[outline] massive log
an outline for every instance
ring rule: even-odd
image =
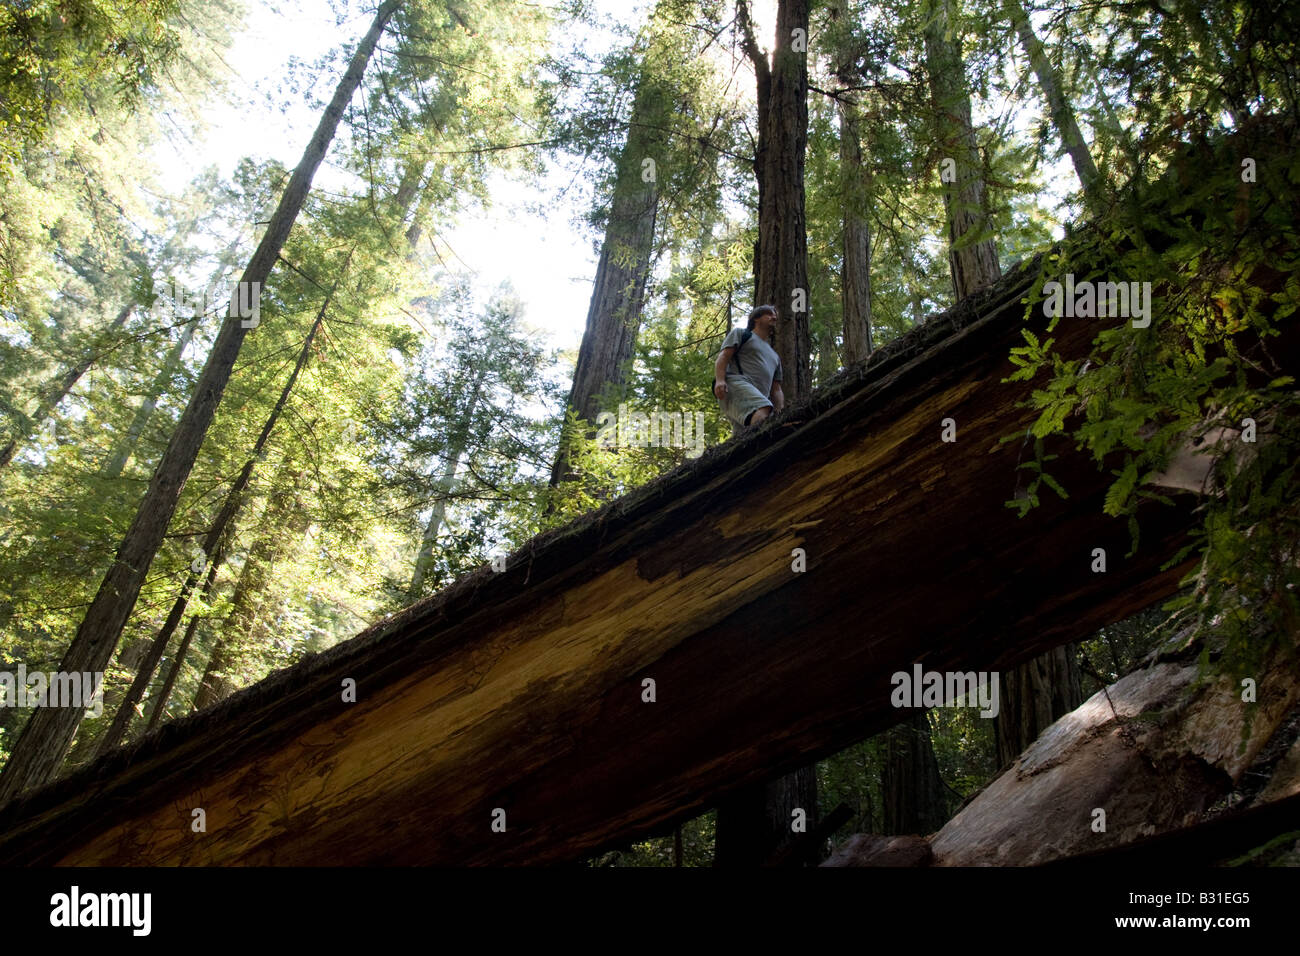
[[[1032,261],[854,366],[768,423],[563,529],[529,541],[498,574],[487,567],[356,637],[0,809],[0,864],[483,864],[563,862],[672,826],[744,787],[803,766],[897,722],[889,675],[920,662],[926,670],[998,670],[1080,637],[1172,593],[1185,567],[1162,569],[1194,519],[1190,495],[1142,514],[1141,548],[1130,557],[1127,525],[1103,516],[1102,499],[1112,475],[1061,441],[1052,472],[1071,492],[1019,518],[1003,503],[1014,496],[1027,443],[1021,440],[1034,413],[1020,406],[1035,383],[1005,383],[1040,263]],[[1100,323],[1066,319],[1052,333],[1064,357],[1084,355]],[[1107,572],[1090,570],[1095,548],[1107,549]],[[956,442],[941,441],[945,418],[956,424]],[[195,833],[195,810],[202,808],[207,829]],[[1294,341],[1270,346],[1294,358]],[[791,560],[803,548],[807,569]],[[355,703],[342,691],[356,681]]]
[[[1242,703],[1240,684],[1228,673],[1197,687],[1197,662],[1165,661],[1127,676],[1055,724],[930,841],[936,866],[1031,865],[1117,846],[1202,821],[1206,810],[1235,784],[1293,706],[1300,692],[1294,650],[1288,659],[1275,655],[1268,669],[1257,674],[1262,691],[1259,703]]]
[[[1204,847],[1189,856],[1181,841],[1145,843],[1153,836],[1194,829],[1225,813],[1216,807],[1230,793],[1252,799],[1237,792],[1248,775],[1269,780],[1253,799],[1254,807],[1300,794],[1297,770],[1296,703],[1300,696],[1297,631],[1283,632],[1253,670],[1259,695],[1245,695],[1236,675],[1226,669],[1203,676],[1197,660],[1204,643],[1175,640],[1136,670],[1093,695],[1087,702],[1051,725],[1033,745],[930,838],[855,834],[824,866],[945,866],[1040,865],[1070,859],[1100,861],[1127,858],[1152,862],[1221,862],[1220,850]],[[1238,856],[1296,827],[1294,815],[1290,825],[1278,825],[1270,834],[1252,826],[1242,832],[1244,843],[1229,841]],[[1261,751],[1276,744],[1289,748],[1269,770]],[[1156,846],[1180,846],[1175,856],[1160,858]]]
[[[1146,514],[1141,549],[1130,559],[1126,525],[1101,516],[1101,496],[1110,477],[1065,448],[1057,472],[1072,494],[1019,519],[1003,503],[1014,494],[1022,443],[998,441],[1027,427],[1026,384],[1005,384],[1037,262],[892,344],[746,438],[710,448],[704,456],[573,525],[529,542],[500,574],[484,569],[362,634],[0,810],[0,862],[92,864],[476,864],[561,862],[672,824],[740,787],[794,769],[896,722],[889,675],[920,660],[930,670],[1004,668],[1170,595],[1183,569],[1161,570],[1191,518],[1186,505]],[[1065,355],[1083,352],[1098,327],[1094,320],[1062,322],[1055,335]],[[1111,555],[1106,574],[1089,570],[1096,546]],[[957,422],[957,441],[941,441],[941,420]],[[795,548],[806,550],[807,571],[791,570]],[[192,832],[195,808],[206,811],[206,833]],[[342,685],[357,681],[358,702],[343,702]],[[495,809],[505,810],[505,833],[492,830]]]

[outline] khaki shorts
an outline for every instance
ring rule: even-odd
[[[757,388],[745,377],[730,374],[726,376],[727,398],[721,403],[723,412],[733,425],[733,432],[738,432],[745,427],[750,416],[759,409],[765,407],[773,407],[773,403],[759,392]]]

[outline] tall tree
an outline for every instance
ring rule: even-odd
[[[1013,25],[1032,68],[1063,146],[1071,160],[1084,191],[1085,199],[1095,206],[1100,178],[1096,165],[1080,130],[1075,112],[1066,95],[1061,77],[1046,52],[1032,25],[1029,15],[1021,0],[1005,0],[1005,15]]]
[[[863,160],[858,104],[844,95],[838,102],[840,121],[840,155],[843,180],[843,206],[841,284],[843,323],[842,361],[846,366],[862,361],[873,349],[872,331],[871,266],[871,237],[865,201],[870,191],[870,172]]]
[[[656,164],[663,160],[663,135],[658,130],[664,112],[663,91],[654,86],[646,69],[642,74],[633,103],[626,140],[616,165],[614,191],[568,403],[578,419],[592,427],[600,410],[599,401],[606,387],[624,385],[626,367],[634,352],[651,265],[658,200]],[[563,433],[551,474],[551,485],[572,478],[568,432]]]
[[[111,659],[149,567],[164,535],[227,382],[248,328],[237,314],[224,323],[181,419],[154,474],[135,518],[59,667],[64,672],[101,672]],[[403,0],[385,0],[353,55],[251,259],[240,278],[239,290],[260,290],[271,273],[348,104],[361,81],[380,36]],[[0,804],[55,777],[83,715],[77,708],[39,708],[27,722],[0,777]]]
[[[712,74],[702,56],[723,28],[711,22],[717,11],[696,0],[657,0],[650,18],[631,46],[607,58],[599,75],[602,83],[612,83],[608,93],[597,87],[572,124],[561,124],[562,140],[582,145],[591,130],[600,138],[585,149],[602,154],[611,148],[608,130],[624,131],[606,188],[592,221],[603,226],[603,241],[568,405],[577,422],[565,421],[551,476],[552,487],[577,476],[571,463],[580,430],[590,441],[603,397],[619,402],[629,395],[629,374],[642,324],[654,262],[673,241],[681,222],[706,220],[719,203],[715,178],[721,126],[734,109],[711,88]],[[623,89],[632,89],[631,107],[623,121]],[[558,508],[558,498],[552,495],[548,508]],[[695,36],[709,37],[701,46]]]
[[[976,136],[965,67],[956,20],[954,0],[923,0],[922,8],[926,66],[934,115],[935,138],[940,151],[940,177],[948,226],[949,255],[954,297],[958,301],[997,280],[1001,273],[986,206],[984,169]]]
[[[811,345],[808,310],[809,301],[804,172],[808,132],[808,59],[809,0],[780,0],[777,7],[775,44],[770,59],[756,41],[747,0],[737,0],[737,21],[745,54],[753,65],[757,79],[758,132],[753,165],[758,189],[758,241],[755,259],[755,304],[773,304],[781,311],[774,343],[784,369],[783,390],[789,400],[802,399],[811,389]]]
[[[403,436],[388,445],[396,455],[390,470],[400,476],[394,489],[414,513],[426,513],[410,573],[400,593],[404,605],[446,582],[448,571],[470,556],[464,552],[482,521],[481,507],[502,505],[513,470],[524,460],[533,468],[540,450],[528,438],[526,420],[520,418],[518,405],[536,399],[542,353],[523,326],[523,303],[505,287],[479,306],[468,285],[458,281],[428,312],[445,330],[445,344],[430,343],[418,356],[396,412],[396,431]],[[445,530],[453,536],[438,540]]]
[[[36,409],[27,420],[27,433],[44,423],[92,365],[101,351],[105,349],[125,324],[134,309],[134,303],[128,302],[121,307],[112,321],[102,334],[95,349],[49,382],[43,390]],[[25,435],[19,434],[14,436],[0,448],[0,468],[7,467],[20,447],[20,442]]]
[[[264,455],[267,443],[286,406],[301,373],[312,353],[312,347],[338,285],[337,279],[322,304],[304,341],[296,362],[249,455],[201,545],[201,561],[192,565],[165,621],[140,665],[135,678],[120,706],[113,723],[100,741],[99,752],[104,753],[116,746],[128,731],[131,719],[175,630],[181,621],[200,577],[204,577],[203,592],[209,592],[225,553],[225,540],[243,504],[244,497],[256,467]],[[175,659],[182,660],[187,649],[184,642]],[[339,275],[348,269],[345,261]],[[194,631],[188,630],[186,637],[192,637]]]
[[[771,63],[756,41],[747,0],[737,0],[737,20],[744,49],[757,74],[758,132],[754,164],[759,200],[759,239],[755,257],[756,303],[774,303],[781,313],[774,341],[784,369],[783,388],[789,400],[799,400],[811,391],[811,350],[807,306],[809,300],[804,180],[804,169],[808,132],[808,87],[807,44],[809,20],[808,0],[780,0],[777,11],[775,43]],[[791,828],[794,810],[802,810],[809,830],[817,823],[816,766],[808,766],[771,782],[745,788],[719,806],[715,866],[757,866],[769,861],[796,837]]]
[[[931,833],[941,828],[948,818],[943,786],[932,742],[928,715],[921,710],[885,733],[886,750],[881,783],[883,832],[891,835]]]
[[[482,386],[488,370],[485,365],[475,371],[467,392],[469,399],[461,418],[447,423],[443,468],[435,480],[435,499],[419,546],[408,592],[410,599],[414,600],[420,596],[433,556],[438,534],[446,518],[448,502],[453,492],[456,476],[469,445],[474,416],[480,404]]]

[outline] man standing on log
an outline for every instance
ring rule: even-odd
[[[733,328],[726,337],[715,363],[714,395],[721,403],[723,412],[733,424],[733,436],[749,425],[756,426],[772,414],[780,412],[784,406],[781,359],[771,345],[773,332],[778,318],[777,309],[772,305],[759,305],[748,315],[747,330]]]

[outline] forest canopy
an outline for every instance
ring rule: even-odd
[[[1064,448],[1083,448],[1112,479],[1102,508],[1141,542],[1141,509],[1171,503],[1163,477],[1191,437],[1214,458],[1189,546],[1197,567],[1176,601],[1068,644],[1052,719],[1130,670],[1169,633],[1215,634],[1214,659],[1245,674],[1297,619],[1296,393],[1281,358],[1298,303],[1300,9],[1282,1],[1168,0],[1112,4],[1015,0],[664,0],[522,4],[501,0],[331,0],[293,9],[236,0],[34,0],[0,6],[0,671],[102,671],[103,717],[31,707],[0,706],[0,803],[338,643],[552,530],[688,462],[734,433],[710,386],[723,338],[763,302],[783,310],[773,342],[790,405],[1040,254],[1043,282],[1101,268],[1150,306],[1149,321],[1101,329],[1087,358],[1065,358],[1027,329],[1010,378],[1034,383],[1031,431],[1008,510],[1020,515],[1069,492],[1051,464]],[[848,805],[856,831],[899,833],[935,830],[1041,731],[939,709],[819,763],[810,774],[822,806]],[[663,838],[604,854],[594,864],[708,863],[717,837],[712,812]],[[254,87],[238,66],[241,46],[270,31],[279,65]],[[579,251],[548,265],[521,258],[515,236],[533,233]],[[568,295],[544,295],[537,272],[577,275]],[[1240,152],[1242,141],[1277,146],[1270,163]],[[471,241],[473,226],[492,221],[499,245]]]

